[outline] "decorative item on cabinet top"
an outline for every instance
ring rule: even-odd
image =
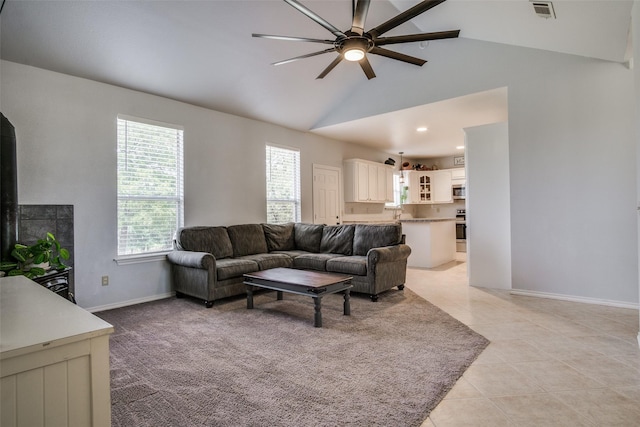
[[[345,187],[344,196],[345,202],[374,203],[384,203],[393,201],[393,167],[389,165],[360,159],[348,159],[344,161],[344,178]]]

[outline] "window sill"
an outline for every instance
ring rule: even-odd
[[[152,262],[162,261],[166,260],[166,256],[170,251],[164,252],[150,253],[135,255],[120,256],[113,260],[119,265],[125,265]]]

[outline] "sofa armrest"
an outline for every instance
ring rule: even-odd
[[[367,257],[369,264],[392,262],[405,260],[409,257],[411,250],[409,246],[405,244],[400,244],[396,245],[369,249]]]
[[[186,267],[204,269],[208,269],[215,268],[216,262],[215,258],[212,254],[205,252],[198,252],[179,250],[175,250],[168,253],[167,258],[171,263]]]

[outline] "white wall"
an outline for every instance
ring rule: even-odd
[[[224,225],[266,221],[265,159],[265,142],[300,148],[301,154],[302,221],[312,222],[312,163],[341,167],[344,158],[360,158],[383,162],[389,155],[355,145],[347,144],[265,123],[200,108],[163,98],[40,69],[3,61],[0,65],[0,108],[16,128],[17,146],[19,204],[73,204],[75,211],[75,284],[78,303],[87,308],[108,306],[165,295],[172,291],[167,261],[118,266],[113,260],[116,255],[116,118],[118,113],[183,125],[185,130],[185,225],[219,224]],[[110,276],[109,286],[101,286],[102,275]]]
[[[509,164],[509,140],[507,123],[497,123],[465,129],[465,148],[467,188],[467,249],[469,286],[501,289],[511,289],[511,226]]]
[[[640,209],[640,0],[635,0],[632,11],[632,33],[633,55],[636,64],[633,68],[634,81],[635,85],[634,89],[635,107],[635,134],[637,147],[636,156],[636,161],[637,205],[637,209]],[[640,222],[640,211],[637,211],[636,219]],[[639,226],[637,238],[640,243],[640,228]],[[637,339],[640,346],[640,327]],[[638,265],[640,268],[640,261]],[[640,286],[640,280],[638,285]]]
[[[624,65],[575,56],[461,38],[451,41],[430,43],[426,50],[406,53],[426,57],[430,61],[418,70],[393,60],[374,65],[379,80],[394,78],[394,91],[387,91],[381,83],[357,87],[342,106],[334,110],[317,126],[326,126],[337,122],[414,106],[500,87],[508,87],[512,242],[512,272],[514,289],[638,304],[638,249],[636,209],[636,150],[634,112],[633,72]]]

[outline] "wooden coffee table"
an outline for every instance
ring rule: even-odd
[[[344,292],[344,315],[350,315],[350,302],[351,276],[287,268],[275,268],[244,275],[244,283],[247,288],[247,309],[253,309],[253,294],[254,288],[264,288],[277,291],[277,300],[283,300],[283,292],[309,296],[314,298],[315,313],[314,322],[314,327],[322,327],[321,300],[323,296],[340,292]]]

